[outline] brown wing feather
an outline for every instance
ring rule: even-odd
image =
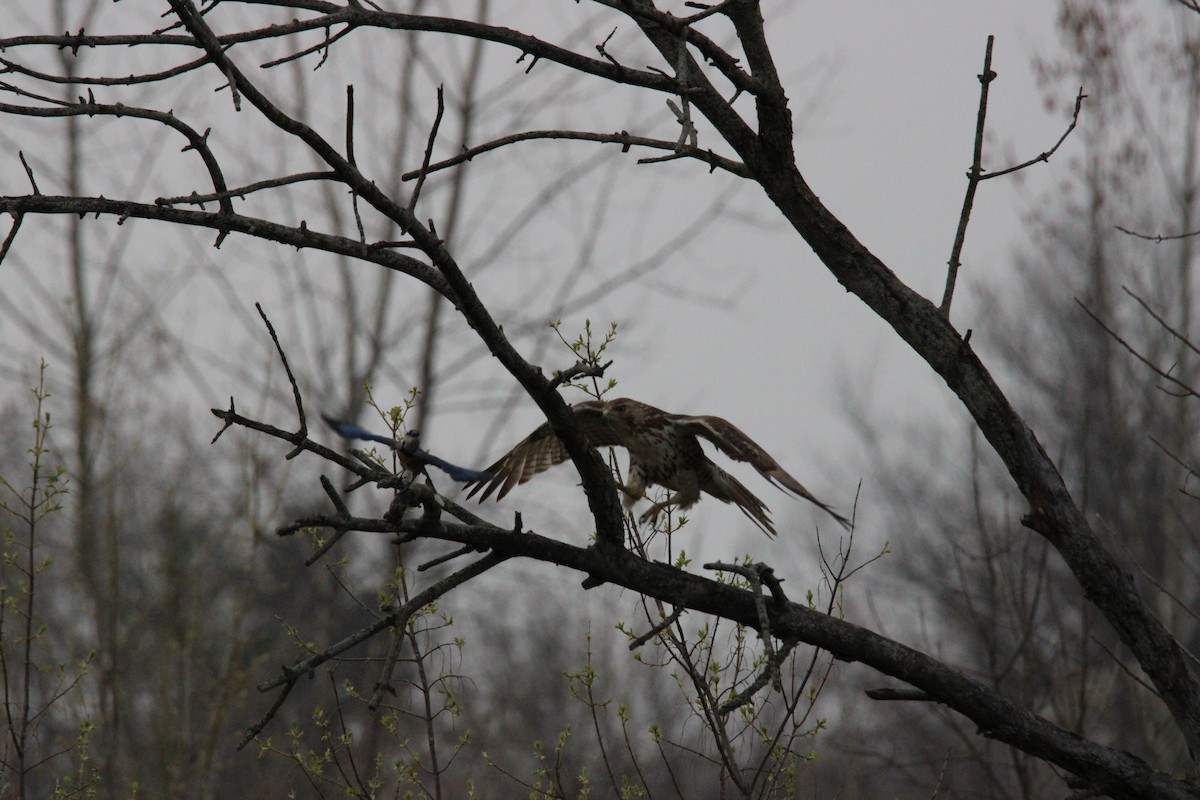
[[[513,488],[526,482],[535,476],[568,459],[566,448],[547,422],[542,424],[486,470],[492,477],[488,480],[477,482],[470,489],[467,497],[472,497],[482,489],[481,503],[495,492],[497,501],[506,496]],[[583,434],[594,448],[620,444],[612,427],[602,414],[604,402],[592,400],[570,406]]]
[[[762,501],[733,476],[723,470],[713,463],[710,467],[711,479],[701,483],[701,490],[724,502],[735,504],[751,521],[769,536],[774,537],[776,532],[769,514],[769,509]]]
[[[774,458],[735,425],[720,417],[673,415],[673,420],[694,434],[708,440],[729,457],[737,461],[748,463],[773,484],[813,503],[828,513],[846,529],[850,528],[849,520],[818,499],[797,480],[783,469]]]

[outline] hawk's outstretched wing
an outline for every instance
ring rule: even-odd
[[[783,469],[774,458],[735,425],[720,417],[705,416],[672,415],[672,421],[697,436],[707,439],[729,457],[737,461],[748,463],[771,483],[813,503],[828,513],[844,528],[850,529],[850,522],[831,507],[819,500],[792,476]]]
[[[502,499],[515,486],[523,484],[535,476],[568,459],[566,448],[547,422],[541,425],[486,470],[490,475],[474,483],[467,497],[472,497],[482,489],[481,503],[495,492],[497,500]],[[592,400],[578,403],[570,407],[584,436],[592,447],[616,446],[621,444],[612,426],[603,414],[604,402]]]

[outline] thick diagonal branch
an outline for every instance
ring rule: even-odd
[[[698,71],[693,71],[689,91],[692,103],[736,151],[774,204],[835,277],[895,330],[947,384],[967,409],[1029,503],[1030,512],[1023,522],[1048,540],[1063,557],[1088,598],[1103,614],[1154,684],[1192,753],[1200,754],[1200,688],[1187,655],[1137,591],[1132,580],[1088,524],[1052,460],[973,351],[935,305],[908,287],[855,237],[808,186],[795,162],[790,111],[766,38],[759,3],[747,2],[730,6],[725,12],[733,21],[753,76],[763,89],[755,96],[759,130],[754,133]],[[642,31],[667,59],[676,54],[676,42],[648,24]],[[642,0],[627,0],[631,7],[650,5]]]
[[[794,162],[782,160],[783,150],[762,146],[748,146],[734,139],[733,143],[774,203],[842,285],[859,297],[930,365],[964,404],[1031,507],[1024,523],[1042,535],[1058,550],[1088,598],[1102,613],[1152,681],[1174,719],[1191,752],[1200,754],[1200,688],[1186,654],[1135,588],[1131,578],[1097,536],[1075,502],[1055,464],[975,354],[936,306],[903,283],[846,228],[821,202],[805,182]],[[707,115],[707,110],[694,95],[693,100]],[[720,120],[722,115],[715,113],[709,119]],[[756,13],[756,5],[745,13]]]

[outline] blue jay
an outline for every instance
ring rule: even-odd
[[[413,476],[425,472],[425,465],[432,465],[444,471],[454,480],[466,483],[490,480],[493,476],[487,472],[468,469],[449,463],[421,449],[418,430],[408,430],[400,440],[375,434],[355,424],[335,419],[322,414],[322,419],[337,433],[344,438],[374,441],[385,445],[395,451],[405,471]]]

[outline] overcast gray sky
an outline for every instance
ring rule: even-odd
[[[818,496],[846,511],[859,478],[864,482],[865,536],[888,539],[882,518],[871,516],[872,465],[863,462],[842,408],[848,388],[882,421],[944,413],[941,383],[861,303],[841,289],[794,232],[780,225],[768,204],[749,187],[686,162],[631,168],[632,154],[620,166],[623,183],[604,218],[605,231],[596,249],[596,283],[645,258],[718,196],[728,195],[727,217],[706,223],[703,235],[673,251],[651,276],[563,318],[565,332],[576,332],[589,317],[598,325],[621,322],[615,371],[623,393],[676,412],[724,415],[757,439]],[[904,280],[926,295],[939,298],[969,166],[985,40],[996,35],[986,168],[1008,164],[1007,151],[1028,158],[1053,144],[1068,120],[1046,112],[1033,75],[1033,58],[1054,49],[1053,5],[1039,2],[825,2],[764,2],[771,40],[793,102],[800,167],[820,197]],[[552,312],[540,282],[514,284],[511,262],[527,259],[515,274],[554,274],[557,256],[575,252],[583,221],[594,209],[586,199],[564,198],[501,258],[511,266],[471,275],[484,299],[517,304],[527,322]],[[962,330],[972,326],[971,283],[1003,276],[1012,243],[1020,239],[1023,201],[1066,165],[1064,159],[1030,170],[1024,196],[1011,180],[986,184],[979,193],[964,258],[965,265],[953,319]],[[672,115],[658,97],[634,106],[588,107],[591,83],[565,102],[530,116],[608,131],[648,119],[647,131],[672,137]],[[456,408],[452,425],[437,421],[429,447],[458,461],[478,452],[479,436],[492,423],[490,409],[470,406],[451,382],[440,398]],[[532,173],[525,188],[504,183],[504,165],[540,162],[540,143],[477,160],[477,179],[491,182],[496,216],[554,176]],[[211,257],[244,293],[244,312],[271,290],[255,288],[276,265],[252,247],[232,242]],[[543,494],[529,488],[510,495],[504,506],[542,509],[544,526],[568,519],[585,507],[564,469]],[[692,513],[696,544],[709,556],[725,555],[725,543],[705,543],[732,528],[757,537],[736,512],[709,500]],[[796,520],[805,532],[821,517],[750,475],[751,488],[769,503],[778,521]],[[202,340],[213,332],[198,325],[197,298],[187,294],[171,299],[170,323],[187,339]],[[208,397],[189,389],[187,400],[197,427],[214,425],[207,409],[237,390],[216,380]],[[487,456],[489,460],[540,421],[533,403],[525,402]],[[780,544],[743,540],[766,560],[809,552],[809,541],[794,538]],[[497,82],[520,79],[526,65],[514,65],[511,52],[499,51],[491,65]],[[537,26],[571,25],[578,6],[551,3]],[[166,262],[187,258],[191,241],[161,230]],[[229,102],[200,95],[162,100],[181,112]],[[554,159],[566,164],[592,156],[593,145],[553,146]],[[566,366],[570,356],[555,349],[547,329],[545,367]],[[0,9],[0,27],[11,31],[26,18],[9,6]],[[0,174],[6,182],[25,181],[16,158],[8,157]],[[163,175],[181,161],[174,142],[163,146]],[[376,392],[396,403],[408,386],[376,386]],[[328,69],[355,70],[353,52],[344,52]],[[532,77],[549,82],[563,70],[540,64]],[[469,240],[458,256],[470,272],[475,253]],[[507,25],[521,27],[513,9],[498,3]],[[505,106],[494,115],[496,127],[525,128],[504,118]],[[496,365],[489,358],[477,368],[486,381]],[[13,350],[8,357],[25,366],[29,353]],[[974,342],[986,351],[987,331],[976,330]],[[1064,103],[1079,88],[1061,86]],[[611,44],[618,54],[624,41],[620,31]],[[742,226],[743,214],[763,224]],[[284,254],[291,264],[309,256]]]

